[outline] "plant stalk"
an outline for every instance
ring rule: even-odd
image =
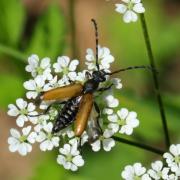
[[[158,77],[155,71],[152,71],[153,78],[157,100],[159,107],[161,118],[162,123],[165,137],[166,149],[168,149],[170,145],[170,141],[168,129],[166,117],[165,112],[164,106],[161,95],[159,86]],[[147,24],[145,19],[145,15],[143,14],[140,15],[142,30],[143,28],[143,33],[145,41],[147,51],[149,60],[151,65],[152,69],[156,69],[156,66],[153,54],[150,40],[148,31]]]
[[[113,136],[113,139],[121,143],[127,144],[132,146],[137,147],[141,149],[143,149],[157,154],[162,155],[165,153],[163,150],[152,147],[148,145],[143,144],[136,142],[125,139],[119,137]]]
[[[12,57],[17,59],[24,63],[26,63],[27,56],[24,54],[14,49],[13,49],[10,47],[0,44],[0,52],[7,55],[12,56]]]
[[[75,18],[75,0],[69,0],[69,16],[70,24],[69,22],[70,26],[71,40],[71,48],[72,58],[78,58],[76,38],[76,33]]]

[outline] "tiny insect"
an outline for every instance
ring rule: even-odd
[[[112,84],[103,88],[99,88],[100,83],[107,81],[107,77],[120,72],[129,70],[134,69],[138,69],[142,68],[151,69],[150,67],[146,66],[135,66],[117,70],[113,72],[107,72],[100,68],[98,61],[98,46],[99,42],[98,35],[98,29],[96,21],[93,19],[92,20],[95,29],[96,49],[96,70],[91,73],[88,71],[86,71],[86,77],[87,81],[83,85],[79,83],[73,82],[69,85],[57,88],[41,93],[39,97],[40,101],[46,101],[55,100],[56,103],[63,104],[63,108],[59,111],[52,130],[52,134],[57,133],[62,130],[69,126],[74,122],[74,130],[75,136],[80,137],[86,128],[89,136],[89,142],[92,143],[96,141],[102,133],[99,121],[100,115],[100,110],[97,104],[94,100],[94,93],[98,91],[99,92],[103,92],[108,90],[114,85]],[[47,108],[46,112],[48,111],[53,104],[53,103]]]

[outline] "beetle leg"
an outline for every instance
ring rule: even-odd
[[[56,104],[59,105],[67,103],[65,102],[67,101],[63,101],[61,102],[55,102],[49,105],[45,111],[44,112],[37,115],[27,115],[30,117],[37,117],[42,115],[47,114],[51,107]]]
[[[86,79],[90,79],[92,77],[90,73],[88,72],[90,71],[86,71],[85,74]]]
[[[59,105],[67,103],[65,102],[67,101],[63,101],[61,102],[55,102],[49,105],[45,111],[44,110],[44,114],[47,114],[50,109],[53,105]]]
[[[97,124],[101,132],[102,133],[103,133],[102,128],[101,128],[99,120],[101,113],[100,109],[97,103],[95,102],[94,101],[94,105],[96,112],[97,110],[98,115],[97,120]]]
[[[112,84],[107,87],[98,89],[98,91],[102,92],[107,90],[112,89],[110,88],[114,85]]]
[[[78,149],[80,153],[81,155],[82,153],[82,148],[81,144],[82,138],[80,137],[78,144]]]

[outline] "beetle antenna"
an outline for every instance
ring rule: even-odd
[[[152,71],[156,71],[154,72],[158,73],[157,70],[149,66],[145,66],[144,65],[140,66],[134,66],[122,69],[117,70],[111,73],[106,73],[106,75],[111,75],[116,74],[120,72],[131,70],[140,69],[147,69]]]
[[[98,34],[98,30],[97,21],[96,23],[95,19],[91,19],[92,23],[93,22],[95,30],[96,46],[96,66],[99,72],[99,68],[98,57],[98,48],[99,40],[98,36],[99,38]]]

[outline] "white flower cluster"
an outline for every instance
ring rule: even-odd
[[[105,96],[105,101],[104,101],[106,105],[104,109],[103,110],[104,115],[108,121],[107,122],[107,127],[101,137],[99,137],[99,140],[98,140],[92,144],[91,145],[94,152],[99,151],[101,148],[101,143],[102,145],[102,146],[105,151],[109,151],[115,146],[115,142],[113,138],[111,138],[114,134],[119,133],[121,134],[132,135],[133,131],[133,129],[139,126],[139,121],[137,118],[137,114],[134,112],[130,112],[125,108],[121,108],[121,109],[116,111],[116,109],[119,105],[119,103],[118,99],[114,98],[115,97],[111,94],[109,94]]]
[[[136,22],[138,19],[137,12],[138,14],[140,13],[144,13],[145,11],[145,7],[144,9],[142,2],[141,4],[141,0],[121,0],[125,3],[123,4],[116,4],[116,11],[121,14],[123,14],[123,20],[125,23]]]
[[[27,90],[26,95],[27,101],[20,98],[16,100],[16,104],[10,104],[8,107],[8,115],[16,117],[16,123],[18,127],[22,128],[22,133],[15,129],[10,130],[11,135],[8,140],[9,148],[10,152],[17,152],[21,155],[26,155],[32,151],[32,144],[39,143],[40,151],[50,151],[54,148],[59,148],[59,153],[57,160],[58,164],[63,165],[65,169],[76,171],[80,167],[84,165],[84,161],[81,155],[80,156],[79,146],[83,146],[88,140],[88,133],[84,132],[81,138],[75,137],[71,126],[55,134],[52,133],[53,125],[57,117],[58,113],[63,107],[62,105],[54,106],[51,107],[48,112],[44,113],[51,102],[41,102],[41,104],[37,105],[37,100],[41,92],[44,92],[59,87],[65,86],[71,83],[82,83],[82,86],[87,80],[86,74],[87,70],[90,74],[96,69],[96,63],[95,56],[92,49],[87,49],[86,61],[87,69],[81,72],[76,71],[79,61],[77,60],[70,60],[70,58],[66,56],[59,57],[53,65],[49,58],[43,58],[41,61],[37,55],[33,55],[28,58],[28,64],[25,68],[27,72],[31,73],[32,78],[24,83],[24,88]],[[118,110],[116,109],[119,105],[119,101],[113,96],[112,91],[113,88],[120,89],[122,88],[121,79],[106,77],[109,79],[105,82],[100,84],[101,87],[113,84],[112,88],[106,93],[96,93],[94,98],[96,101],[100,97],[101,101],[97,103],[101,105],[102,116],[104,123],[101,124],[103,132],[95,142],[91,143],[92,150],[96,152],[102,148],[106,151],[110,151],[115,146],[115,142],[112,136],[116,133],[130,135],[133,133],[133,129],[139,125],[139,121],[137,119],[137,114],[134,112],[130,112],[124,108]],[[110,71],[110,66],[114,59],[108,48],[99,46],[99,62],[100,68],[106,71]],[[103,97],[105,101],[102,101]]]
[[[143,168],[141,163],[136,163],[132,166],[130,165],[126,166],[121,175],[122,175],[122,178],[126,180],[134,180],[138,179],[147,180],[178,180],[180,177],[180,144],[174,145],[175,144],[171,145],[169,150],[170,152],[165,153],[163,156],[166,161],[166,165],[165,163],[164,165],[162,161],[156,161],[151,164],[151,169],[147,170],[146,169],[144,166]]]

